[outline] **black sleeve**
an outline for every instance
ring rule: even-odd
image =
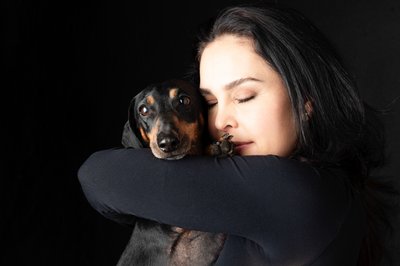
[[[79,169],[78,176],[84,192],[91,205],[103,215],[119,222],[126,221],[126,216],[132,215],[190,229],[231,234],[247,238],[266,248],[280,250],[295,250],[300,244],[302,249],[323,249],[335,236],[347,212],[349,203],[349,191],[343,177],[335,175],[329,171],[316,169],[305,163],[296,160],[281,158],[274,156],[236,156],[225,158],[219,158],[200,156],[187,156],[180,160],[171,161],[156,159],[148,149],[111,149],[93,153]]]

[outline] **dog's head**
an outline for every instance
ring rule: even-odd
[[[162,159],[179,159],[188,154],[197,154],[201,152],[206,108],[204,108],[204,102],[200,94],[198,89],[188,82],[181,80],[171,80],[160,83],[154,84],[148,86],[134,97],[131,101],[128,112],[128,120],[124,129],[122,144],[126,147],[132,146],[137,147],[149,147],[155,156]]]

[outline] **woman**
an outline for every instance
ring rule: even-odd
[[[233,136],[232,140],[236,145],[236,156],[220,159],[198,156],[189,156],[177,161],[155,160],[148,149],[114,149],[97,152],[84,163],[79,172],[79,179],[86,196],[93,207],[105,216],[121,223],[130,223],[135,216],[195,230],[226,233],[228,237],[216,265],[358,265],[377,265],[380,254],[371,244],[379,246],[373,233],[373,218],[366,203],[367,187],[370,171],[383,163],[382,127],[373,127],[369,118],[369,110],[358,96],[355,86],[321,34],[303,17],[296,12],[272,7],[243,7],[227,8],[221,12],[209,30],[201,36],[198,48],[198,62],[196,69],[200,89],[209,106],[209,131],[216,140],[225,132]]]

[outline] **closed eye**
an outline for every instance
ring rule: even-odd
[[[242,98],[238,98],[234,99],[238,102],[236,103],[244,103],[249,101],[255,98],[255,95],[251,95],[253,96]]]
[[[216,106],[217,102],[218,101],[215,100],[211,101],[207,101],[207,106],[209,109],[215,106]]]

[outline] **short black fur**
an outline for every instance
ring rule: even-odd
[[[150,148],[155,156],[161,159],[179,159],[188,154],[204,154],[216,156],[225,156],[233,153],[233,144],[229,141],[231,136],[223,136],[220,141],[210,143],[205,127],[206,109],[202,98],[198,90],[190,83],[180,80],[170,80],[148,86],[133,98],[129,106],[128,119],[123,130],[122,144],[127,148]],[[224,244],[226,236],[221,233],[211,233],[189,230],[178,227],[161,224],[157,222],[138,218],[129,242],[116,266],[141,265],[182,265],[200,266],[211,265],[215,263]]]

